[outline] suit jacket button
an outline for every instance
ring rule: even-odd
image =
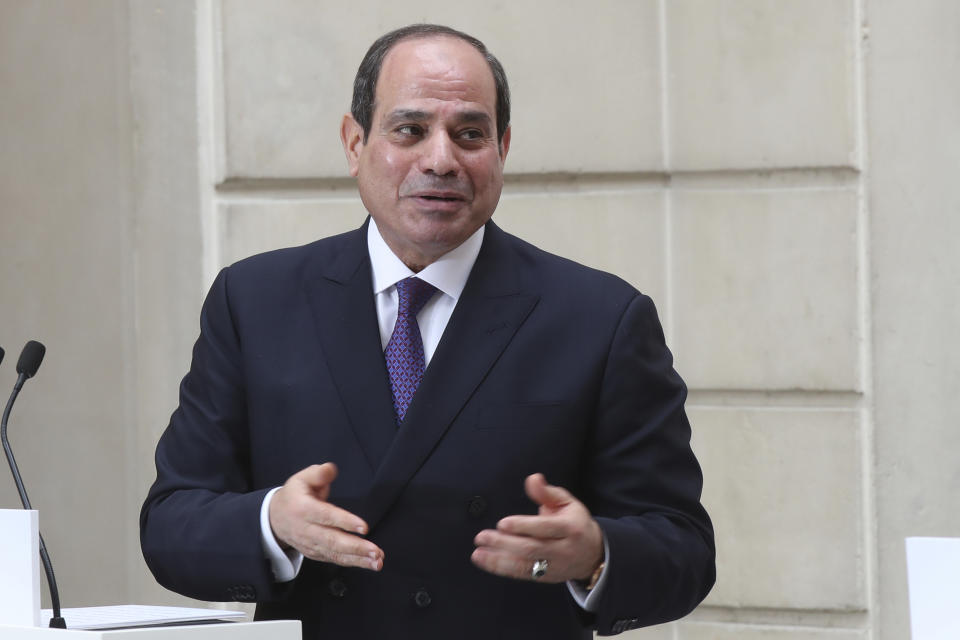
[[[340,598],[344,597],[347,591],[347,587],[343,580],[334,577],[328,584],[328,591],[333,597]]]
[[[470,516],[476,518],[482,515],[487,510],[487,501],[481,496],[475,496],[470,499],[468,506],[468,512]]]
[[[413,600],[417,607],[421,608],[425,608],[429,606],[432,602],[432,598],[426,589],[421,588],[416,591],[413,596]]]

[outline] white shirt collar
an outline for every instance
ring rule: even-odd
[[[459,299],[482,245],[485,226],[481,227],[459,246],[445,254],[418,273],[414,273],[396,256],[384,241],[375,222],[371,216],[368,228],[367,241],[373,275],[373,293],[378,294],[388,289],[399,281],[414,275],[432,285],[455,300]]]

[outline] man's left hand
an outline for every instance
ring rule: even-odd
[[[534,516],[517,515],[505,517],[499,521],[495,530],[487,529],[478,533],[474,540],[476,547],[470,559],[481,569],[498,575],[531,581],[533,564],[539,560],[546,560],[549,568],[539,581],[554,583],[570,580],[588,580],[604,558],[602,531],[585,506],[564,488],[547,484],[545,477],[539,473],[528,476],[525,481],[525,491],[532,501],[539,505],[539,514]]]

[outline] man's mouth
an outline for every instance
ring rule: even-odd
[[[441,194],[433,193],[421,193],[419,194],[414,194],[414,197],[430,201],[446,202],[455,201],[461,201],[465,199],[462,195],[458,194],[445,193]]]
[[[411,194],[411,198],[421,209],[436,212],[451,212],[459,211],[469,199],[459,192],[447,191],[426,191]]]

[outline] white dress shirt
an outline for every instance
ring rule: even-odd
[[[382,348],[385,349],[393,332],[398,310],[397,282],[415,275],[438,289],[417,315],[417,322],[420,328],[424,351],[425,365],[428,366],[462,292],[481,248],[485,230],[482,226],[463,243],[417,273],[413,272],[396,256],[383,239],[372,217],[368,227],[367,242],[372,271],[373,287]],[[273,534],[269,521],[269,504],[278,487],[270,491],[264,498],[260,514],[262,544],[276,580],[281,583],[294,579],[299,572],[304,556],[294,549],[283,550]],[[580,584],[571,581],[567,583],[571,594],[580,606],[588,611],[595,611],[599,605],[599,598],[606,576],[606,569],[595,588],[588,593]],[[604,540],[604,555],[609,567],[608,549]]]

